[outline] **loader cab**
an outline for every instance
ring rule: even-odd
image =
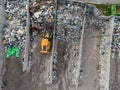
[[[40,45],[41,51],[40,52],[45,54],[49,54],[51,43],[49,34],[47,34],[44,36],[43,37],[41,41],[41,47]]]
[[[46,24],[45,22],[44,26],[44,30],[42,36],[42,38],[40,46],[40,52],[44,54],[49,54],[52,44],[53,34],[53,28],[54,26],[48,23]]]

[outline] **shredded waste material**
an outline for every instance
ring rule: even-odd
[[[19,47],[21,51],[24,51],[25,47],[26,37],[25,39],[26,31],[26,24],[27,12],[25,4],[26,3],[14,1],[7,1],[5,9],[5,13],[6,19],[5,28],[3,30],[3,44],[6,52],[7,49],[8,51],[10,47],[15,46]],[[12,55],[8,55],[7,57],[11,56]]]
[[[79,3],[80,4],[75,4],[67,3],[67,5],[61,3],[61,6],[60,4],[58,5],[57,14],[57,27],[56,38],[64,41],[73,43],[78,42],[79,42],[81,35],[81,31],[83,24],[83,16],[84,6],[86,5]]]
[[[117,50],[119,51],[120,45],[120,19],[119,18],[115,18],[114,23],[113,37],[113,39],[111,45],[111,50],[113,57],[116,49]]]

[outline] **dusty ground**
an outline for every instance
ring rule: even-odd
[[[63,56],[65,47],[65,43],[58,43],[58,48],[59,52],[57,67],[58,68],[57,71],[57,75],[58,79],[55,81],[54,82],[55,86],[53,85],[54,86],[48,85],[47,87],[46,82],[46,71],[48,66],[47,65],[49,64],[45,64],[48,62],[50,55],[44,55],[40,54],[39,45],[39,41],[41,41],[37,39],[35,42],[37,45],[35,49],[34,48],[33,59],[32,57],[33,63],[32,70],[30,71],[31,72],[26,74],[22,72],[22,62],[21,64],[22,58],[17,59],[13,57],[11,57],[11,58],[7,60],[7,69],[6,76],[4,76],[5,80],[4,78],[5,89],[4,87],[3,90],[64,90],[62,85],[63,85],[62,76],[64,76],[65,68],[65,67],[67,64],[64,60],[62,56]],[[62,48],[60,47],[63,46]]]
[[[97,70],[99,58],[99,46],[101,42],[101,37],[92,37],[90,36],[99,35],[97,36],[101,35],[101,30],[96,30],[95,27],[91,26],[89,27],[85,27],[85,32],[83,42],[83,47],[82,58],[82,62],[81,67],[83,70],[82,74],[81,72],[82,77],[80,81],[80,89],[83,90],[89,90],[87,89],[92,90],[97,90],[97,82],[98,84],[97,80],[98,76]]]

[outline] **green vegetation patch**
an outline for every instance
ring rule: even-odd
[[[100,11],[103,15],[110,16],[111,14],[111,5],[109,4],[92,4],[95,5],[98,10],[100,10]]]
[[[112,5],[111,6],[111,13],[112,15],[116,15],[116,5],[114,4]]]

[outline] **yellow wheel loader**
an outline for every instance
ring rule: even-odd
[[[48,23],[47,26],[44,27],[46,27],[43,34],[40,46],[40,52],[45,54],[49,54],[52,44],[53,32],[53,26],[50,26]]]

